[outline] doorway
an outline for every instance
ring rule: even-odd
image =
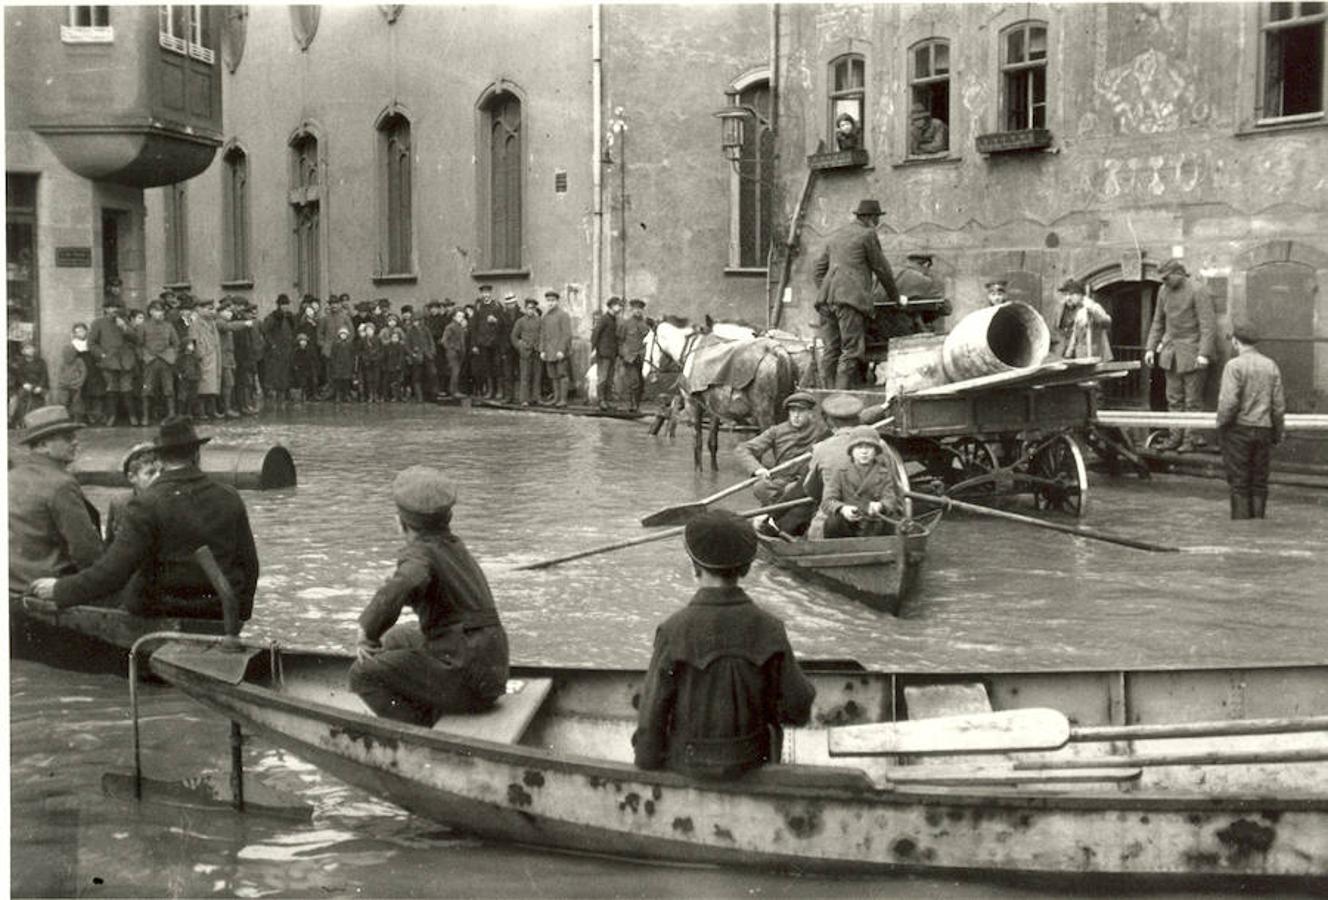
[[[1096,288],[1092,295],[1113,319],[1109,336],[1114,358],[1119,361],[1142,361],[1158,288],[1158,282],[1144,281],[1118,281]],[[1156,369],[1141,368],[1128,373],[1126,377],[1103,381],[1105,407],[1109,408],[1166,410],[1165,381]]]
[[[114,297],[121,300],[123,292],[123,282],[121,270],[122,240],[128,230],[128,212],[103,207],[101,214],[102,284],[102,297],[107,298]]]

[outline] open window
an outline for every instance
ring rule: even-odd
[[[1324,116],[1325,78],[1325,23],[1328,13],[1323,2],[1273,2],[1265,5],[1261,13],[1261,108],[1258,115],[1259,124],[1277,124],[1320,119]]]
[[[910,112],[908,146],[908,156],[929,156],[947,152],[949,148],[950,104],[950,43],[942,39],[929,39],[914,46],[910,53]]]
[[[1047,94],[1047,30],[1046,23],[1031,21],[1011,27],[1002,34],[1002,101],[1004,130],[1011,131],[1047,128],[1046,98]]]

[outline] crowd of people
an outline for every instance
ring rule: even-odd
[[[177,413],[200,419],[227,419],[257,414],[266,402],[418,402],[469,396],[514,404],[566,406],[573,389],[572,351],[573,323],[556,290],[520,303],[513,292],[498,300],[487,283],[474,302],[458,306],[450,299],[394,308],[390,299],[354,302],[347,294],[302,298],[297,307],[285,293],[277,296],[274,310],[261,318],[254,302],[234,295],[215,300],[165,290],[143,310],[127,310],[116,296],[108,296],[98,319],[74,324],[53,373],[32,343],[26,343],[10,361],[9,427],[18,427],[29,410],[52,403],[65,406],[77,422],[89,425],[149,424]],[[619,400],[635,412],[642,401],[644,345],[650,327],[643,300],[610,298],[590,335],[601,408]]]

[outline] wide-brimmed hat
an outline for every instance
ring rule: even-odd
[[[151,449],[155,451],[166,449],[180,449],[200,446],[210,441],[212,437],[199,437],[194,428],[192,419],[186,416],[172,416],[164,420],[159,427],[157,438],[151,445]]]
[[[502,299],[504,303],[515,303],[519,300],[517,296],[514,292],[510,292],[510,291],[505,293]]]
[[[731,569],[746,565],[754,559],[757,551],[758,541],[753,527],[750,522],[729,511],[716,509],[706,511],[691,520],[685,527],[684,536],[687,553],[696,564],[708,569]]]
[[[548,299],[561,300],[560,295],[558,291],[554,290],[548,290],[544,292],[544,297]]]
[[[851,455],[853,449],[859,446],[868,445],[880,452],[884,451],[885,445],[874,427],[865,425],[852,430],[845,450]]]
[[[65,432],[76,431],[84,426],[71,418],[67,408],[63,405],[49,405],[34,409],[26,414],[24,419],[25,429],[18,439],[21,444],[30,445],[41,439]]]
[[[628,305],[634,308],[644,309],[647,305],[647,301],[637,298],[633,298],[628,301]]]
[[[860,201],[854,212],[855,216],[879,216],[883,215],[883,211],[878,201],[874,199],[865,199]]]

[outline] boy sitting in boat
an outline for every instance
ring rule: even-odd
[[[860,426],[853,430],[847,442],[847,452],[851,464],[834,470],[826,487],[821,506],[825,519],[824,536],[828,538],[881,535],[894,532],[890,519],[899,519],[903,508],[902,497],[896,474],[899,469],[897,458],[871,426]]]
[[[133,498],[142,494],[155,480],[162,470],[152,442],[140,442],[132,447],[122,460],[122,470],[131,487],[129,491],[119,493],[110,500],[105,530],[105,540],[108,545],[112,543],[115,535],[126,519],[129,503]]]
[[[802,725],[808,721],[815,691],[798,666],[782,621],[756,606],[739,585],[757,551],[757,537],[750,523],[725,510],[710,510],[690,521],[684,530],[685,544],[699,588],[689,604],[668,618],[656,631],[653,654],[642,692],[637,727],[632,739],[636,766],[643,769],[667,768],[697,778],[732,778],[779,758],[783,725]]]
[[[413,466],[398,473],[392,488],[400,529],[406,539],[394,575],[380,588],[361,615],[357,659],[350,669],[350,686],[378,716],[430,728],[444,714],[478,712],[488,708],[504,693],[509,669],[509,645],[484,573],[449,525],[457,493],[447,478],[433,467]],[[419,624],[395,624],[406,604],[414,608]]]

